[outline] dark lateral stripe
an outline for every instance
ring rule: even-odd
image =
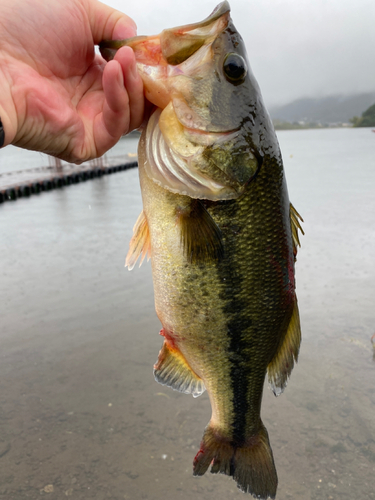
[[[249,387],[249,382],[251,367],[248,363],[245,366],[245,361],[241,355],[245,348],[243,337],[243,332],[241,326],[241,322],[236,321],[234,325],[232,321],[228,326],[228,332],[231,339],[229,349],[229,353],[231,364],[230,376],[233,396],[233,408],[234,412],[232,425],[233,431],[233,444],[240,445],[244,443],[246,436],[246,419],[249,409],[249,404],[247,396]],[[238,301],[236,301],[236,306],[239,307]]]
[[[244,340],[245,329],[249,324],[249,319],[240,313],[246,310],[246,304],[237,298],[234,292],[241,289],[242,277],[236,268],[236,249],[231,228],[222,227],[224,250],[224,259],[216,263],[221,282],[226,282],[229,286],[224,290],[222,298],[225,305],[223,311],[228,320],[228,334],[230,341],[228,356],[231,366],[230,371],[231,387],[233,398],[233,408],[234,412],[232,424],[233,446],[239,446],[244,443],[245,439],[247,414],[249,410],[248,395],[251,367],[243,354],[248,343]],[[210,212],[215,220],[222,218],[222,212],[225,211],[227,220],[235,221],[239,205],[231,200],[227,202],[220,202],[209,207]],[[230,244],[224,244],[228,237]]]

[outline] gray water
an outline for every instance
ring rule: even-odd
[[[32,169],[49,166],[50,158],[48,155],[42,153],[26,150],[12,146],[9,146],[0,151],[0,174],[28,169]],[[132,135],[122,139],[109,151],[102,157],[110,160],[114,158],[120,158],[128,153],[135,153],[137,148],[138,138]],[[62,162],[63,166],[66,162]]]
[[[207,395],[194,399],[161,386],[153,381],[152,368],[162,342],[158,334],[160,325],[154,311],[150,264],[129,272],[123,266],[133,225],[141,209],[137,173],[135,169],[0,205],[0,350],[0,499],[79,499],[220,500],[245,498],[231,478],[207,474],[201,478],[192,478],[192,461],[211,413]],[[304,219],[305,234],[297,260],[297,288],[304,337],[299,360],[284,394],[276,399],[266,387],[261,416],[268,429],[279,476],[278,500],[375,500],[375,366],[370,338],[375,332],[375,135],[368,129],[328,129],[279,132],[291,200]],[[0,151],[0,166],[5,166],[9,150]],[[121,140],[124,154],[136,144]],[[23,152],[22,164],[29,162],[31,153]]]

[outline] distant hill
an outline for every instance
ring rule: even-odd
[[[352,117],[361,115],[368,107],[375,103],[375,92],[346,96],[339,95],[320,98],[302,98],[282,106],[275,106],[268,109],[273,120],[284,122],[314,122],[323,124],[344,123],[348,123]]]
[[[355,127],[374,127],[375,125],[375,104],[371,106],[367,109],[367,110],[363,112],[361,117],[359,118],[356,116],[351,119],[351,121]]]

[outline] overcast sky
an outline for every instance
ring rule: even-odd
[[[244,39],[252,69],[260,85],[266,104],[270,105],[288,102],[296,98],[308,96],[321,96],[359,92],[375,91],[375,0],[231,0],[231,14],[234,24]],[[121,10],[134,19],[138,26],[138,34],[147,35],[156,34],[167,28],[202,20],[210,14],[218,2],[213,0],[104,0],[107,4]]]

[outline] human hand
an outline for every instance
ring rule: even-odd
[[[71,162],[80,162],[100,156],[116,143],[122,135],[141,125],[144,111],[143,85],[136,69],[134,54],[128,46],[118,51],[113,61],[106,63],[99,54],[95,54],[94,45],[105,39],[127,38],[135,35],[136,27],[131,19],[96,0],[65,0],[59,3],[52,0],[0,0],[0,116],[5,132],[5,145],[10,144],[50,154]]]

